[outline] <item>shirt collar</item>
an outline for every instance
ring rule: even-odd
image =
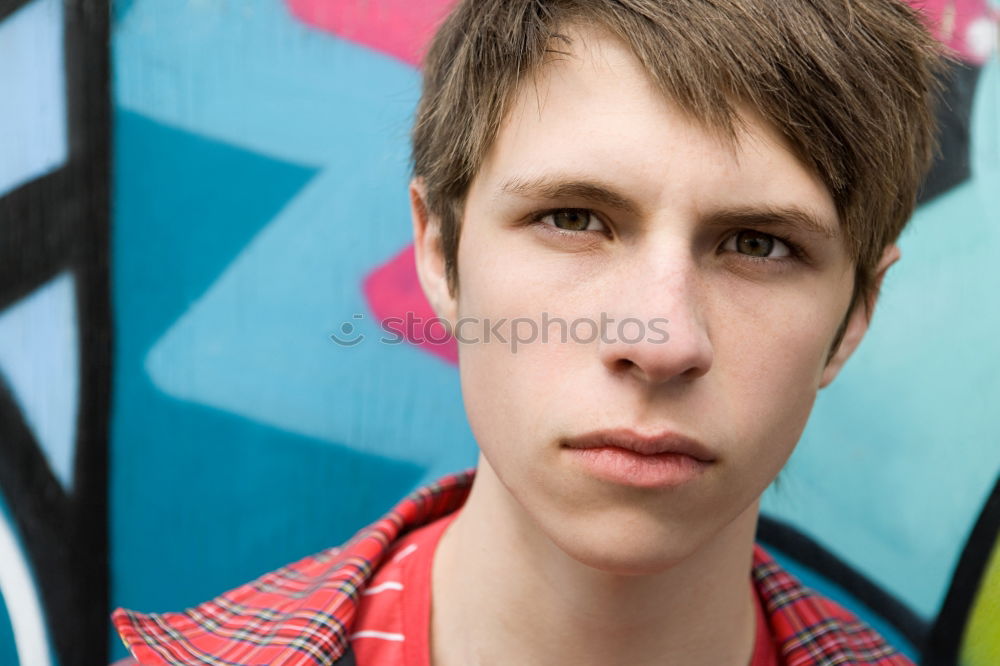
[[[461,508],[468,496],[475,474],[474,467],[444,477],[409,494],[378,521],[358,531],[343,547],[331,548],[277,570],[186,611],[144,614],[119,607],[111,618],[125,645],[141,664],[217,664],[276,663],[326,666],[352,658],[347,637],[355,616],[359,596],[393,543],[404,534]],[[770,632],[785,664],[851,663],[901,666],[913,664],[896,652],[846,610],[807,589],[785,570],[758,544],[754,545],[751,575],[767,615]]]

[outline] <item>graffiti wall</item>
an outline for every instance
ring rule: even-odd
[[[118,606],[156,611],[189,607],[274,568],[347,539],[416,486],[475,463],[477,450],[462,409],[453,345],[375,344],[390,317],[429,313],[414,273],[407,192],[408,133],[419,90],[419,54],[450,0],[28,0],[0,2],[0,280],[0,664],[104,664],[127,656],[106,618]],[[938,35],[958,56],[942,106],[943,146],[915,217],[900,242],[903,259],[890,271],[872,330],[839,379],[821,393],[809,426],[779,485],[766,492],[759,536],[786,567],[881,630],[921,664],[1000,664],[1000,299],[1000,62],[996,53],[998,5],[981,0],[919,1]]]
[[[106,655],[106,627],[105,607],[108,603],[107,464],[112,348],[109,278],[109,94],[108,13],[106,7],[73,0],[0,1],[0,227],[0,595],[0,664],[94,663]]]

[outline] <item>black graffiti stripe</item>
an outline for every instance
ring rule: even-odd
[[[31,0],[0,0],[0,23],[19,9],[33,1]]]
[[[72,489],[68,493],[51,473],[46,459],[8,387],[0,387],[0,489],[9,505],[36,577],[57,660],[63,665],[107,663],[109,620],[107,476],[108,426],[112,369],[112,341],[109,280],[110,103],[109,90],[109,3],[97,0],[59,0],[63,3],[68,155],[66,165],[0,196],[0,311],[27,296],[61,272],[68,271],[74,278],[78,331],[79,376],[70,379],[79,382]],[[0,21],[30,2],[0,0]]]
[[[969,536],[952,578],[951,584],[935,623],[926,640],[923,666],[952,666],[958,663],[961,647],[961,641],[993,550],[1000,544],[1000,474]]]

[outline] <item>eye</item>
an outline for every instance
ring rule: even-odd
[[[724,245],[723,249],[759,259],[778,259],[792,256],[792,251],[788,244],[775,236],[754,230],[742,230],[729,237]]]
[[[587,209],[558,209],[543,213],[536,217],[537,221],[564,231],[607,231],[607,228],[594,212]]]

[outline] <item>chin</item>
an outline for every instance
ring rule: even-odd
[[[569,557],[583,565],[610,574],[624,576],[641,576],[661,573],[670,569],[693,554],[699,542],[693,535],[675,531],[671,534],[664,534],[663,529],[644,529],[639,521],[633,521],[634,527],[623,529],[623,522],[606,530],[595,529],[594,525],[583,531],[549,535],[554,543]]]
[[[606,549],[602,551],[587,551],[579,553],[566,553],[580,563],[588,567],[611,575],[629,577],[646,576],[659,574],[669,570],[685,559],[691,553],[669,552],[661,547],[656,551],[640,553],[634,552],[610,552]]]

